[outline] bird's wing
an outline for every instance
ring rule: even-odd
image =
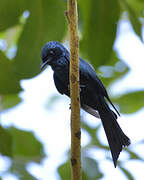
[[[57,89],[59,93],[63,94],[67,94],[65,95],[69,96],[69,91],[67,86],[60,80],[56,74],[55,72],[53,75],[54,81],[56,88]]]
[[[80,58],[80,74],[83,78],[89,82],[90,85],[91,83],[91,87],[88,88],[91,88],[96,89],[97,92],[99,92],[105,96],[107,96],[107,93],[105,88],[103,84],[99,78],[98,77],[93,67],[88,63]]]
[[[114,108],[118,115],[120,115],[118,111],[115,107],[111,101],[103,84],[99,78],[98,77],[93,67],[88,63],[80,58],[80,65],[79,63],[80,69],[80,82],[85,85],[88,84],[89,84],[89,88],[88,86],[87,88],[94,90],[96,93],[101,95],[107,98],[107,99],[112,106]]]

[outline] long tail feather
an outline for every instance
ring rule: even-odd
[[[104,98],[103,97],[99,97],[98,104],[98,106],[97,106],[102,122],[106,135],[110,148],[114,164],[115,168],[116,167],[118,158],[120,153],[121,152],[123,147],[128,146],[130,143],[130,139],[124,134],[117,121],[116,122],[117,117],[115,113],[112,111],[111,111]]]
[[[107,97],[107,99],[112,106],[115,110],[120,117],[120,114],[116,108],[111,101],[109,97]]]

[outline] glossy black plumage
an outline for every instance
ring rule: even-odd
[[[100,117],[107,137],[111,152],[114,164],[115,168],[116,167],[117,161],[118,158],[121,151],[122,151],[122,147],[127,146],[130,144],[130,140],[123,132],[116,120],[117,119],[117,115],[110,109],[105,99],[106,98],[115,110],[119,116],[119,113],[115,107],[110,100],[110,99],[104,86],[96,74],[94,68],[89,64],[85,61],[80,58],[79,66],[80,70],[80,96],[81,106],[83,109],[96,117]],[[69,65],[70,57],[69,53],[65,48],[63,45],[58,42],[51,41],[46,44],[43,48],[41,52],[42,64],[41,69],[43,69],[46,65],[50,65],[52,68],[54,72],[53,76],[55,85],[59,93],[64,94],[68,96],[70,96],[69,87]]]

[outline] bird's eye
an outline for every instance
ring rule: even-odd
[[[50,50],[49,53],[50,55],[54,55],[54,51],[52,50]]]

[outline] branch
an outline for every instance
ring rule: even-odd
[[[68,10],[66,13],[68,19],[68,23],[70,39],[70,86],[71,106],[71,162],[72,176],[72,180],[81,180],[81,139],[80,120],[80,104],[79,85],[79,48],[78,29],[78,21],[77,4],[77,0],[68,0]]]

